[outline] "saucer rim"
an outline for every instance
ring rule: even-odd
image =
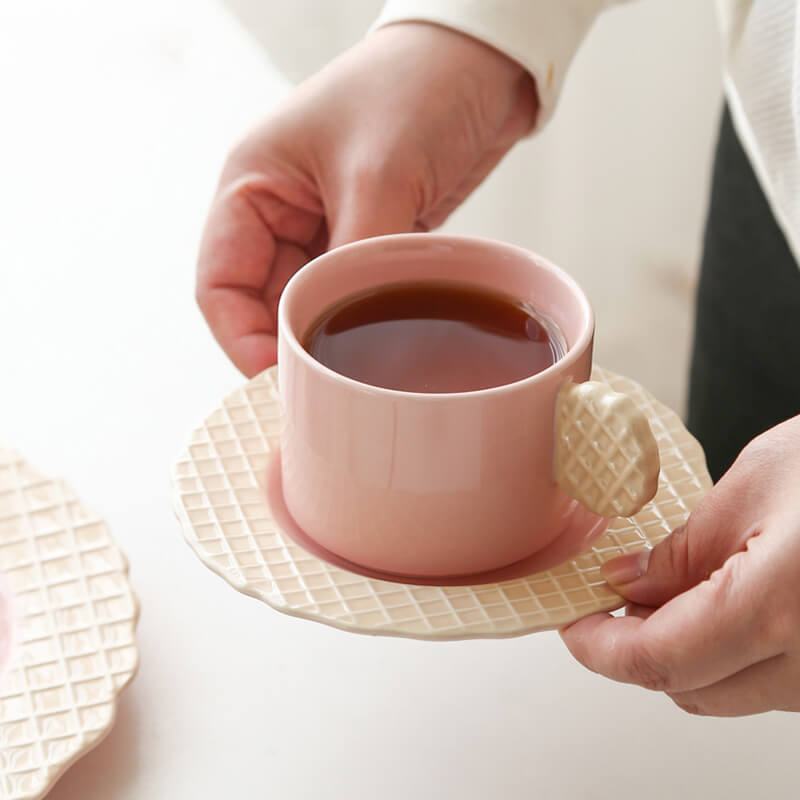
[[[110,707],[109,716],[104,728],[96,732],[94,738],[90,734],[80,733],[81,741],[75,751],[59,762],[46,763],[44,758],[29,771],[42,770],[43,781],[41,788],[26,794],[14,795],[15,800],[40,800],[47,795],[61,778],[72,766],[106,739],[112,732],[117,720],[120,696],[129,686],[139,671],[141,656],[136,635],[141,614],[141,603],[130,582],[130,563],[128,557],[114,538],[107,520],[90,509],[66,481],[42,472],[34,466],[17,450],[0,444],[0,463],[22,462],[43,482],[50,484],[61,484],[65,492],[70,494],[76,502],[106,528],[109,541],[106,547],[112,549],[121,561],[116,571],[122,577],[131,601],[131,614],[124,621],[131,625],[131,641],[127,646],[132,649],[133,660],[124,678],[120,681],[112,680],[109,695],[103,704]],[[8,577],[3,575],[10,600],[10,607],[15,616],[13,621],[14,635],[8,663],[0,676],[0,685],[15,670],[14,659],[17,652],[24,644],[25,619]],[[48,638],[57,638],[62,631],[53,630]],[[104,652],[101,647],[90,653]],[[37,588],[47,585],[43,581]],[[24,719],[31,720],[33,714]],[[36,535],[31,533],[29,539]]]
[[[284,596],[274,575],[265,573],[262,586],[253,585],[238,563],[219,564],[202,546],[182,500],[183,490],[177,485],[180,478],[195,479],[200,484],[201,472],[181,471],[181,467],[197,468],[188,448],[193,445],[210,445],[212,440],[206,428],[221,424],[210,420],[218,413],[227,414],[227,403],[250,404],[248,389],[265,390],[274,396],[266,402],[272,403],[277,389],[277,371],[274,366],[227,394],[206,417],[199,427],[193,429],[172,470],[173,509],[180,523],[182,536],[202,563],[238,591],[266,603],[279,612],[339,629],[364,635],[442,641],[499,638],[510,638],[534,632],[561,628],[588,614],[615,610],[625,603],[605,582],[590,584],[582,577],[585,588],[590,589],[593,598],[586,601],[570,601],[559,585],[559,590],[567,600],[567,605],[555,609],[540,607],[542,619],[536,619],[527,624],[521,621],[511,627],[500,629],[488,629],[494,622],[488,618],[478,623],[466,623],[454,612],[459,625],[449,630],[409,630],[408,625],[420,622],[428,623],[429,615],[409,619],[393,620],[370,627],[359,621],[327,615],[312,603],[311,608],[292,606]],[[644,402],[649,403],[668,436],[664,446],[670,446],[672,433],[680,433],[679,452],[681,465],[690,465],[688,474],[693,486],[682,493],[675,490],[682,481],[668,480],[673,499],[677,499],[687,514],[711,485],[702,449],[675,411],[661,403],[636,381],[595,365],[592,377],[610,384],[617,379],[641,394]],[[636,542],[621,542],[614,536],[610,547],[615,555],[653,546],[669,532],[645,530],[653,526],[652,520],[636,521],[640,513],[629,518],[639,538]],[[448,587],[382,582],[389,586],[410,593],[414,590],[440,590],[446,600],[450,589],[472,590],[473,586]],[[599,570],[599,563],[613,556],[595,551],[596,564],[584,570],[577,566],[566,577],[583,576],[584,572]],[[260,428],[266,451],[260,455],[267,460],[272,449],[275,436]],[[579,560],[595,548],[591,545],[586,552],[570,558],[556,569]],[[256,470],[246,457],[247,468],[257,487],[263,484],[255,476]],[[503,587],[503,582],[478,585],[477,590]],[[552,569],[542,573],[543,579],[554,581],[565,576],[551,575]],[[361,580],[373,582],[378,580],[348,573]],[[598,598],[595,588],[604,586],[603,596]],[[667,521],[657,505],[655,516]],[[261,418],[255,414],[249,421],[258,423]],[[257,471],[262,472],[266,465],[265,460]],[[471,629],[466,625],[475,625],[479,629]],[[341,567],[331,568],[346,573]],[[291,539],[284,546],[295,544]],[[514,578],[511,583],[526,578]],[[604,542],[602,535],[596,543]],[[584,614],[581,606],[588,606]],[[619,529],[620,535],[628,529]]]

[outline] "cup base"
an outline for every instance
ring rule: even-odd
[[[338,555],[319,544],[298,525],[287,508],[283,492],[280,450],[276,447],[270,456],[266,472],[265,489],[267,503],[276,524],[285,535],[309,553],[335,566],[365,577],[403,584],[441,586],[468,586],[494,583],[527,576],[550,569],[578,555],[589,547],[607,528],[610,521],[587,510],[576,500],[567,515],[568,520],[563,529],[548,545],[530,556],[506,566],[479,573],[452,575],[424,576],[395,573],[377,570],[355,563]]]

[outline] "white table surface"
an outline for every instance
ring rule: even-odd
[[[67,479],[88,504],[106,517],[131,563],[133,585],[141,600],[140,671],[122,697],[115,727],[106,740],[67,772],[49,796],[55,800],[203,800],[207,798],[508,798],[796,798],[800,717],[782,713],[731,721],[688,717],[662,696],[604,680],[575,664],[554,632],[495,642],[430,643],[362,637],[291,618],[238,594],[201,564],[183,543],[171,509],[169,467],[190,426],[241,380],[209,336],[193,300],[193,268],[199,230],[224,152],[235,136],[285,89],[265,58],[222,9],[205,0],[65,3],[6,0],[0,11],[0,77],[3,117],[0,139],[0,442],[20,449],[40,469]]]

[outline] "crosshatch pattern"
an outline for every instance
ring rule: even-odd
[[[629,395],[647,416],[658,444],[662,466],[657,496],[632,518],[617,518],[586,553],[545,572],[492,584],[440,587],[402,584],[364,577],[332,565],[305,551],[277,527],[260,487],[271,450],[277,446],[280,429],[280,405],[275,367],[235,390],[193,433],[173,468],[174,504],[187,542],[203,562],[241,592],[260,599],[280,611],[360,633],[432,639],[454,639],[510,636],[560,627],[590,613],[619,607],[622,599],[601,579],[600,566],[608,558],[652,546],[687,519],[689,512],[711,486],[702,449],[685,428],[678,416],[633,381],[596,367],[591,377]]]
[[[569,383],[561,389],[557,405],[556,438],[554,465],[554,479],[570,496],[579,500],[592,511],[605,517],[628,516],[637,513],[656,492],[659,467],[658,446],[643,420],[635,403],[627,395],[608,392],[607,384],[589,381],[576,384]]]
[[[43,796],[69,765],[99,742],[113,725],[117,695],[133,676],[139,661],[134,635],[138,612],[137,601],[129,585],[127,560],[113,542],[107,524],[86,508],[64,482],[45,478],[28,465],[17,453],[0,448],[0,568],[6,575],[17,620],[16,640],[8,670],[0,679],[0,796],[6,800],[34,800]]]

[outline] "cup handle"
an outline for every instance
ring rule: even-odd
[[[559,391],[556,407],[553,476],[557,484],[570,496],[579,501],[591,511],[605,517],[632,516],[653,498],[657,490],[660,465],[658,446],[646,417],[629,396],[613,391],[604,383],[593,381],[574,383],[568,380]]]

